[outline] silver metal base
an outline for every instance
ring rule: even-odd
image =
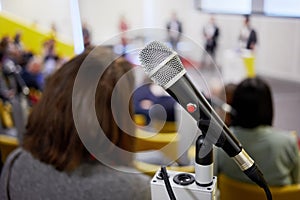
[[[204,187],[197,185],[195,181],[192,184],[188,185],[180,185],[174,182],[173,180],[176,175],[181,174],[186,172],[167,171],[169,176],[169,180],[174,193],[177,200],[215,200],[216,198],[216,187],[217,177],[213,176],[213,183],[209,186]],[[167,200],[171,199],[169,197],[163,180],[159,178],[160,176],[159,177],[160,170],[158,170],[154,176],[151,181],[151,196],[152,200]],[[191,175],[195,178],[195,174],[191,173],[185,173]]]

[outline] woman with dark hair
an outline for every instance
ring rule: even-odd
[[[272,127],[273,115],[273,107],[272,96],[270,88],[261,78],[248,78],[240,83],[237,87],[233,95],[232,106],[236,111],[235,116],[232,116],[232,124],[231,122],[233,132],[250,155],[260,167],[269,185],[274,186],[280,186],[298,183],[300,182],[299,175],[300,166],[299,161],[299,153],[296,136],[287,131],[279,130]],[[218,171],[227,175],[237,180],[251,183],[251,180],[238,169],[237,165],[222,152],[218,150]]]
[[[132,158],[128,152],[134,148],[134,127],[132,122],[133,108],[130,93],[133,89],[134,78],[132,73],[128,73],[132,65],[122,58],[118,58],[108,49],[99,47],[90,52],[85,52],[77,56],[65,64],[48,79],[41,100],[34,106],[28,121],[26,133],[24,135],[22,146],[11,154],[6,162],[1,175],[0,199],[114,199],[150,199],[150,187],[148,178],[140,174],[135,174],[131,164]],[[90,83],[91,76],[96,76],[95,69],[103,72],[95,86]],[[113,113],[112,107],[116,102],[120,108],[117,114]],[[87,112],[89,108],[95,109],[95,115]],[[78,74],[86,71],[87,77],[83,78]],[[117,87],[117,83],[122,80],[122,84]],[[117,95],[116,101],[112,98]],[[94,105],[89,103],[94,101]],[[80,89],[76,88],[79,84]],[[109,143],[105,142],[108,138]]]
[[[271,91],[269,87],[262,79],[258,78],[254,78],[250,79],[247,79],[240,83],[236,89],[233,96],[232,101],[232,105],[237,112],[235,117],[233,115],[232,126],[238,126],[250,129],[255,128],[261,125],[272,126],[273,116],[273,102],[271,94]]]

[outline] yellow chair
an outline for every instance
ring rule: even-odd
[[[142,126],[144,126],[146,123],[146,117],[144,115],[140,114],[134,114],[134,121],[137,125]]]
[[[218,175],[218,185],[220,192],[220,200],[266,200],[266,196],[263,189],[256,185],[242,182],[234,180],[223,174]],[[273,197],[273,200],[299,200],[300,198],[300,184],[295,184],[297,185],[293,185],[278,187],[270,187],[271,192]]]
[[[255,58],[254,56],[250,56],[248,57],[244,57],[243,60],[244,64],[246,69],[247,77],[252,78],[256,76],[255,67]]]
[[[166,121],[163,126],[161,130],[161,132],[166,133],[170,133],[175,132],[177,131],[177,127],[176,122],[170,121]]]
[[[17,138],[10,136],[4,135],[0,135],[0,149],[2,156],[2,162],[4,163],[9,154],[15,149],[19,146],[19,143]]]
[[[10,128],[14,127],[14,124],[12,114],[12,108],[11,104],[7,102],[5,104],[1,99],[0,101],[0,116],[1,122],[3,127],[6,128]]]
[[[154,175],[161,167],[160,165],[157,165],[144,162],[138,161],[134,161],[134,167],[138,170],[149,176],[153,177]],[[167,170],[177,171],[181,172],[185,172],[194,173],[194,165],[190,165],[186,166],[166,166]]]
[[[254,53],[250,50],[246,50],[245,48],[242,52],[242,58],[246,71],[247,77],[251,78],[256,76],[255,67],[255,58]]]
[[[159,150],[170,159],[175,160],[177,159],[178,151],[178,146],[179,138],[177,132],[167,133],[161,132],[155,133],[145,130],[138,128],[136,131],[135,151],[138,152],[153,150]],[[135,159],[134,165],[138,170],[152,177],[155,173],[162,166],[148,163],[136,160]],[[190,166],[168,166],[167,169],[177,171],[190,172],[190,173],[194,172],[194,165]],[[194,152],[196,150],[192,147],[189,151]],[[192,153],[189,152],[189,156],[190,158]]]
[[[157,123],[154,122],[153,126],[154,129],[158,127],[158,128],[162,129],[159,131],[165,133],[169,133],[176,132],[177,130],[177,126],[175,121],[165,121],[162,127],[161,128],[161,124],[159,122]],[[146,117],[144,115],[140,114],[134,114],[134,122],[139,126],[146,126]]]
[[[148,131],[137,127],[135,135],[136,138],[135,143],[135,150],[136,152],[153,150],[159,150],[163,149],[167,152],[164,152],[170,156],[177,153],[178,142],[179,140],[177,132],[169,133],[165,133],[161,132],[157,133]]]

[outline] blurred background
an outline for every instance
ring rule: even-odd
[[[210,1],[204,0],[189,0],[183,1],[166,0],[162,1],[154,0],[53,0],[49,1],[27,0],[0,0],[0,38],[6,37],[13,38],[19,33],[23,49],[45,59],[48,50],[55,49],[54,55],[59,58],[59,62],[43,71],[43,75],[50,73],[71,57],[83,51],[85,47],[103,44],[112,47],[116,53],[122,55],[125,51],[129,52],[127,58],[134,64],[139,64],[135,50],[141,48],[148,42],[155,39],[168,43],[167,23],[175,14],[177,19],[181,24],[181,31],[182,36],[178,42],[176,50],[182,55],[184,65],[188,68],[192,78],[199,82],[199,88],[209,91],[210,95],[216,95],[222,90],[226,84],[238,82],[249,75],[249,68],[244,67],[246,60],[239,43],[239,36],[244,23],[244,15],[250,15],[250,22],[257,35],[257,41],[254,48],[250,53],[250,63],[254,75],[263,76],[272,86],[275,104],[275,126],[285,129],[296,130],[300,134],[299,116],[300,110],[298,105],[300,101],[300,37],[300,3],[295,0],[284,1],[276,0],[242,0],[237,1],[232,0],[224,2],[219,0]],[[213,67],[207,66],[203,59],[206,40],[203,29],[212,17],[219,31],[215,53],[209,59],[213,62]],[[201,72],[202,80],[198,78]],[[136,79],[143,79],[141,76]]]

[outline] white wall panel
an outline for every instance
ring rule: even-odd
[[[40,26],[46,30],[50,30],[51,24],[54,23],[57,29],[58,34],[66,39],[72,43],[72,30],[71,21],[69,0],[10,0],[2,0],[2,9],[11,13],[31,23],[36,23]]]
[[[183,1],[183,0],[115,0],[79,0],[80,11],[82,20],[87,22],[91,28],[93,43],[98,44],[118,34],[118,21],[121,14],[125,15],[132,29],[148,27],[165,28],[168,19],[173,11],[177,12],[178,16],[183,23],[184,34],[199,44],[203,44],[202,32],[202,28],[208,19],[210,15],[195,9],[194,4],[194,0]],[[257,50],[257,69],[259,74],[274,76],[285,79],[300,81],[300,18],[278,18],[259,16],[253,16],[251,22],[258,32],[259,42]],[[27,20],[36,21],[44,27],[49,28],[51,23],[55,23],[59,33],[69,38],[72,38],[72,34],[69,5],[69,0],[49,0],[45,1],[33,0],[2,0],[2,8],[18,15]],[[236,15],[215,15],[220,28],[220,34],[217,61],[221,66],[223,52],[227,49],[234,49],[237,45],[237,39],[243,20],[242,16]],[[198,58],[198,52],[190,52],[192,58]]]

